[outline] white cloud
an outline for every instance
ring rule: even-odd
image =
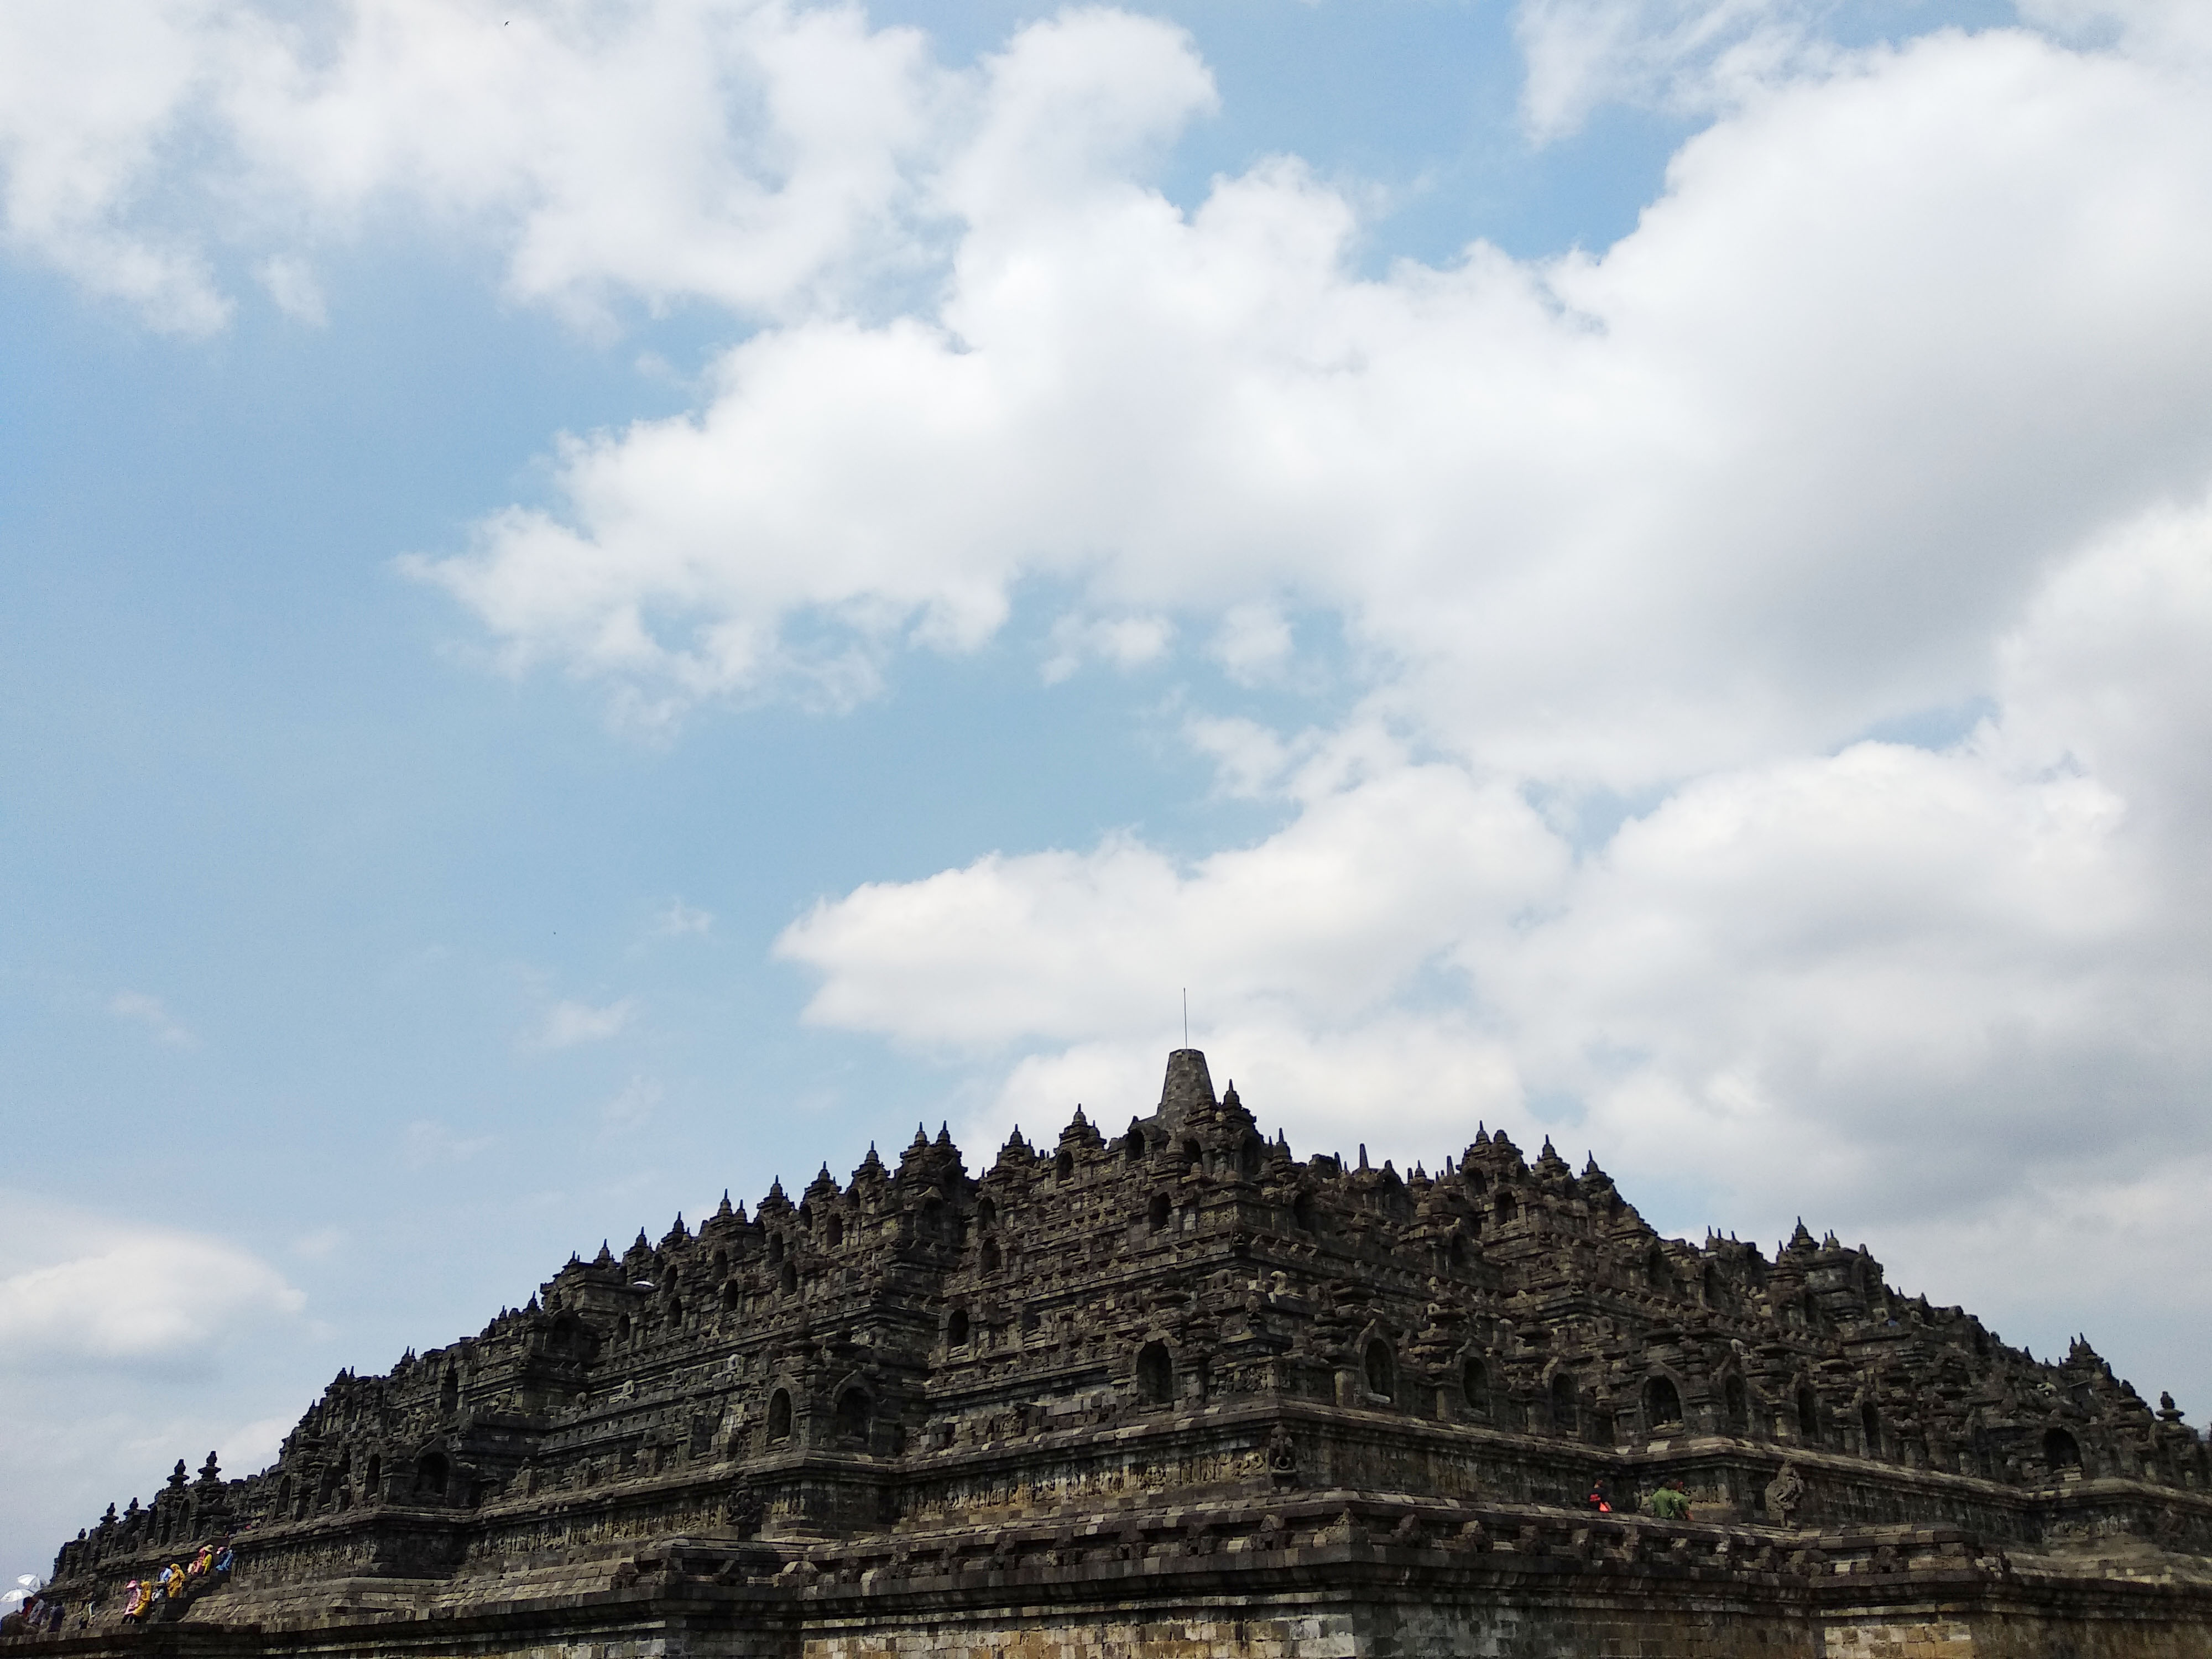
[[[111,998],[108,1006],[111,1014],[143,1028],[159,1042],[173,1047],[191,1048],[199,1046],[197,1036],[172,1013],[160,998],[143,993],[124,991]]]
[[[1162,617],[1148,616],[1101,618],[1069,616],[1059,618],[1049,633],[1050,654],[1042,666],[1042,676],[1046,684],[1059,684],[1072,677],[1086,661],[1101,661],[1125,672],[1158,661],[1167,653],[1175,634],[1172,623]]]
[[[2109,33],[2116,35],[2125,49],[2136,55],[2183,61],[2212,57],[2212,14],[2195,0],[2015,0],[2022,18],[2063,34],[2095,41]]]
[[[1528,64],[1522,98],[1523,118],[1533,135],[1544,141],[1571,135],[1601,105],[1623,102],[1697,116],[1735,106],[1754,93],[1832,65],[1840,56],[1818,28],[1829,7],[1814,0],[1522,0],[1514,24]]]
[[[305,1297],[258,1257],[226,1240],[193,1232],[146,1228],[57,1209],[24,1194],[8,1194],[9,1224],[0,1229],[0,1365],[16,1368],[76,1364],[115,1365],[200,1358],[228,1337],[270,1321],[293,1318],[304,1308]]]
[[[1275,677],[1291,659],[1294,644],[1291,627],[1273,605],[1261,602],[1231,605],[1225,612],[1209,648],[1234,681],[1248,685],[1260,684]]]
[[[659,1084],[651,1079],[634,1078],[599,1109],[602,1121],[610,1130],[624,1133],[641,1127],[651,1119],[665,1092]]]
[[[309,12],[236,0],[110,6],[95,27],[67,0],[24,0],[0,9],[0,182],[9,240],[100,291],[137,304],[155,325],[198,333],[223,326],[232,309],[216,269],[231,254],[246,253],[281,307],[309,319],[320,306],[302,258],[307,246],[342,245],[392,209],[483,237],[504,252],[511,292],[587,319],[624,295],[656,304],[690,297],[772,311],[835,289],[860,256],[902,258],[913,237],[909,157],[949,85],[912,30],[870,30],[858,8],[728,0],[617,9],[459,0],[357,0]]]
[[[547,1013],[531,1039],[534,1047],[556,1050],[612,1039],[629,1028],[636,1011],[636,998],[626,997],[600,1006],[573,1000],[561,1000]]]
[[[302,259],[287,256],[273,256],[261,263],[256,273],[275,304],[295,320],[319,327],[327,323],[326,309],[320,287],[311,267]]]
[[[1280,735],[1249,718],[1199,716],[1186,720],[1183,735],[1193,749],[1212,758],[1216,767],[1218,793],[1231,798],[1255,799],[1274,792],[1291,769],[1294,757],[1310,749],[1311,742],[1286,742]]]
[[[407,1124],[402,1137],[402,1156],[410,1170],[453,1165],[465,1161],[495,1144],[495,1137],[489,1135],[464,1136],[443,1123],[429,1120],[418,1120]]]
[[[215,1448],[231,1478],[263,1470],[276,1463],[284,1439],[298,1425],[297,1416],[263,1418],[230,1428],[218,1434]]]
[[[542,662],[605,684],[629,719],[665,724],[702,700],[793,695],[832,707],[878,691],[897,651],[975,649],[1001,627],[1024,582],[1071,593],[1045,677],[1203,650],[1247,684],[1293,674],[1305,615],[1340,628],[1367,696],[1336,732],[1291,733],[1200,712],[1186,727],[1228,795],[1279,803],[1289,822],[1255,844],[1182,860],[1127,835],[859,887],[786,931],[777,952],[818,977],[811,1019],[957,1055],[992,1079],[994,1118],[1146,1100],[1188,984],[1205,1041],[1271,1123],[1434,1156],[1485,1112],[1560,1126],[1732,1226],[1779,1228],[1801,1204],[1889,1224],[1931,1289],[1953,1268],[2000,1285],[1991,1238],[2108,1284],[2142,1215],[2172,1214],[2179,1176],[2212,1162],[2200,1111],[2212,797],[2212,25],[2186,0],[2027,0],[2033,24],[1844,51],[1797,0],[1530,0],[1520,11],[1531,131],[1556,137],[1607,100],[1716,117],[1679,151],[1634,231],[1602,252],[1520,261],[1491,247],[1364,275],[1354,198],[1285,156],[1224,178],[1187,214],[1149,185],[1150,167],[1217,95],[1188,37],[1159,22],[1083,9],[1024,29],[969,74],[848,11],[703,3],[601,16],[382,0],[303,29],[240,5],[146,9],[111,64],[50,6],[0,21],[0,113],[9,237],[172,327],[219,326],[222,258],[150,210],[185,131],[215,135],[207,190],[244,191],[312,227],[300,246],[246,216],[237,256],[307,284],[320,246],[393,210],[465,228],[502,248],[513,294],[576,314],[696,296],[773,321],[717,362],[699,409],[562,442],[558,508],[493,514],[460,554],[409,566],[466,605],[516,668]],[[557,1005],[532,1040],[555,1048],[618,1035],[635,1006]],[[1860,738],[1963,704],[1991,714],[1940,751]],[[422,1123],[408,1143],[427,1162],[483,1146]],[[2160,1270],[2204,1278],[2194,1237],[2173,1241]]]
[[[942,307],[875,325],[822,318],[759,334],[726,356],[704,410],[568,445],[562,514],[513,511],[483,522],[474,552],[416,567],[474,610],[516,662],[560,661],[665,719],[696,699],[824,682],[863,695],[901,643],[969,648],[1000,625],[1016,582],[1038,576],[1079,583],[1087,615],[1218,618],[1231,665],[1267,660],[1263,605],[1335,612],[1401,720],[1454,750],[1522,775],[1635,789],[1767,756],[1825,749],[1880,721],[1982,693],[1993,643],[2051,562],[2155,495],[2197,489],[2212,453],[2212,323],[2197,297],[2212,283],[2212,98],[2166,67],[2008,32],[1931,37],[1771,91],[1686,145],[1637,230],[1601,256],[1520,263],[1480,246],[1449,270],[1405,264],[1370,281],[1347,264],[1357,223],[1346,200],[1286,161],[1222,181],[1191,217],[1101,161],[1204,108],[1211,90],[1179,35],[1125,21],[1078,93],[1070,64],[1023,37],[985,76],[980,135],[945,169],[960,234]],[[1051,98],[1071,129],[1047,144],[1003,137]],[[1110,80],[1142,56],[1144,99]],[[1094,143],[1070,135],[1103,103]]]
[[[0,7],[0,169],[4,169],[4,195],[0,197],[8,242],[43,257],[94,291],[133,303],[154,326],[185,333],[203,333],[223,325],[231,307],[216,289],[204,254],[188,240],[155,237],[137,224],[163,131],[202,88],[212,37],[224,32],[214,7],[124,0],[90,27],[81,8],[57,3]]]
[[[1285,790],[1297,816],[1260,844],[1183,866],[1126,838],[1085,853],[994,857],[915,883],[864,886],[796,923],[778,949],[821,977],[811,1018],[919,1045],[966,1044],[1002,1082],[969,1135],[990,1145],[1011,1121],[1054,1128],[1078,1099],[1104,1121],[1152,1098],[1180,983],[1192,986],[1194,1035],[1262,1119],[1310,1151],[1364,1139],[1406,1160],[1456,1151],[1482,1115],[1529,1139],[1550,1128],[1665,1194],[1677,1226],[1707,1222],[1778,1237],[1801,1211],[1862,1231],[1913,1286],[2029,1320],[2055,1305],[2019,1278],[2031,1260],[2084,1299],[2121,1276],[2212,1155],[2201,1081],[2212,1069],[2212,906],[2201,854],[2212,800],[2212,506],[2157,508],[2097,539],[2048,575],[1994,651],[1996,713],[1948,750],[1870,742],[1710,774],[1683,784],[1582,857],[1512,789],[1450,763],[1415,763],[1365,733],[1291,744],[1249,729],[1200,733],[1246,786]],[[2199,1234],[2178,1228],[2154,1252],[2166,1273],[2196,1282],[2212,1265]],[[2179,1356],[2143,1300],[2138,1339]]]
[[[714,918],[711,913],[702,908],[690,906],[678,899],[671,901],[656,919],[654,932],[663,937],[679,937],[706,934],[712,931]]]
[[[1339,1025],[1386,1007],[1431,962],[1459,942],[1511,929],[1516,913],[1565,875],[1565,860],[1534,814],[1509,786],[1479,784],[1456,768],[1401,764],[1348,787],[1316,791],[1294,825],[1256,848],[1218,853],[1188,870],[1128,838],[1114,837],[1090,853],[994,856],[918,883],[870,885],[811,913],[781,936],[777,954],[826,975],[806,1013],[817,1022],[878,1030],[916,1044],[990,1046],[1027,1036],[1066,1041],[1171,1028],[1179,986],[1190,986],[1199,1006],[1264,1012],[1285,1027]]]

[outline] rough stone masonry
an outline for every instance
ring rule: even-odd
[[[1893,1291],[1867,1251],[1799,1231],[1771,1261],[1749,1243],[1661,1238],[1600,1171],[1485,1133],[1435,1174],[1291,1155],[1188,1048],[1171,1054],[1158,1108],[1110,1135],[1080,1112],[1049,1147],[1014,1137],[978,1176],[945,1134],[785,1194],[564,1266],[523,1309],[374,1377],[340,1373],[263,1473],[226,1481],[214,1460],[61,1546],[49,1594],[64,1608],[60,1631],[6,1638],[10,1652],[457,1659],[902,1659],[927,1651],[1004,1659],[1349,1659],[1363,1655],[2212,1656],[2212,1465],[2169,1399],[2154,1411],[2082,1341],[2055,1364],[2002,1345],[1969,1314]],[[228,1537],[235,1570],[128,1623],[122,1586]],[[1657,1520],[1638,1498],[1680,1479],[1691,1518]]]

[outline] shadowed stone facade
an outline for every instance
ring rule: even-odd
[[[61,1547],[52,1589],[70,1610],[62,1633],[12,1640],[38,1652],[885,1659],[927,1650],[1039,1659],[1577,1654],[2212,1655],[2212,1497],[2205,1445],[2170,1404],[2154,1411],[2082,1341],[2055,1364],[2000,1344],[1971,1315],[1893,1291],[1872,1256],[1800,1230],[1774,1260],[1734,1239],[1662,1239],[1601,1173],[1484,1134],[1435,1174],[1291,1157],[1187,1048],[1171,1055],[1158,1109],[1111,1134],[1079,1114],[1049,1147],[1014,1139],[976,1176],[945,1134],[787,1194],[564,1267],[526,1307],[378,1376],[337,1376],[265,1472],[226,1482],[214,1462]],[[225,1535],[238,1549],[229,1582],[127,1626],[119,1586]],[[1664,1522],[1633,1509],[1634,1496],[1680,1478],[1694,1518]],[[1610,1482],[1616,1513],[1583,1502],[1596,1479]]]

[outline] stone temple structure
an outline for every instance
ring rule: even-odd
[[[1601,1172],[1484,1133],[1435,1173],[1292,1157],[1188,1048],[1171,1054],[1158,1107],[1112,1133],[1079,1113],[1050,1146],[1012,1139],[977,1174],[944,1134],[805,1187],[562,1267],[526,1307],[374,1377],[341,1372],[261,1474],[225,1481],[215,1461],[63,1544],[52,1577],[62,1628],[0,1642],[22,1652],[589,1659],[860,1659],[936,1649],[1041,1659],[1351,1659],[1362,1655],[2212,1655],[2212,1466],[2178,1410],[2148,1406],[2082,1341],[2055,1364],[2001,1344],[1971,1315],[1891,1290],[1872,1256],[1802,1229],[1773,1257],[1730,1238],[1661,1238]],[[237,1562],[226,1581],[125,1624],[122,1586],[228,1537]],[[1649,1494],[1679,1480],[1691,1515],[1666,1519]]]

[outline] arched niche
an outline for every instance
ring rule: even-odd
[[[1573,1437],[1580,1431],[1577,1386],[1571,1373],[1560,1370],[1552,1376],[1548,1390],[1553,1431],[1559,1436]]]
[[[1363,1355],[1363,1371],[1367,1394],[1394,1402],[1396,1396],[1396,1376],[1395,1357],[1389,1341],[1377,1335],[1366,1343]]]
[[[1158,1406],[1172,1402],[1175,1371],[1172,1357],[1166,1342],[1155,1340],[1142,1346],[1137,1356],[1133,1372],[1136,1396],[1140,1404]]]
[[[872,1400],[863,1387],[854,1384],[847,1386],[837,1396],[834,1414],[834,1431],[839,1443],[846,1447],[865,1449],[867,1444],[873,1412]]]

